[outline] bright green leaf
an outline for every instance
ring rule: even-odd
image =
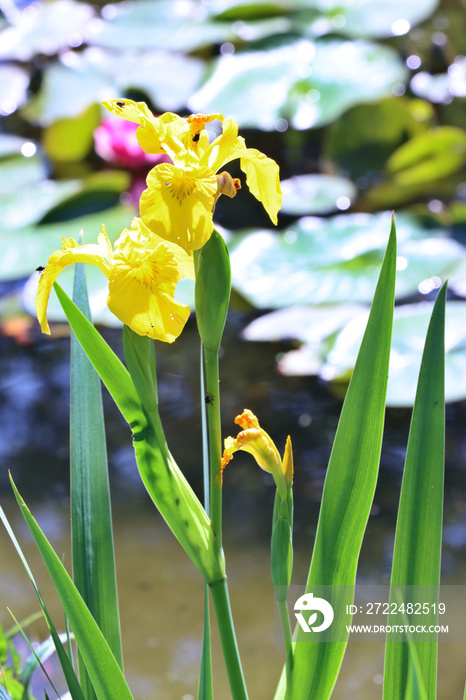
[[[82,655],[99,700],[133,700],[132,696],[121,671],[110,650],[97,624],[94,620],[61,562],[39,527],[13,484],[14,492],[22,513],[34,539],[54,584],[65,613],[70,623],[79,649]]]
[[[455,127],[446,126],[437,128],[417,135],[393,153],[387,163],[387,170],[398,185],[410,185],[438,180],[455,172],[463,167],[466,154],[466,131]]]
[[[99,105],[92,105],[82,113],[75,117],[58,120],[45,129],[42,140],[43,148],[50,159],[57,161],[79,161],[85,158],[93,146],[93,132],[100,122],[101,111]]]
[[[354,586],[360,550],[372,503],[377,479],[384,421],[385,404],[394,298],[396,255],[395,227],[393,222],[391,233],[373,302],[370,317],[342,410],[327,471],[306,591],[313,592],[317,586],[329,586],[333,596],[341,604],[338,591]],[[274,700],[328,700],[335,685],[347,642],[304,644],[303,631],[298,625],[295,632],[292,658],[288,666],[288,672],[284,669]],[[337,616],[333,624],[338,636],[344,634],[345,616]]]
[[[432,314],[427,334],[412,417],[397,520],[391,579],[391,600],[395,599],[396,587],[437,587],[437,602],[440,577],[442,534],[445,436],[445,398],[444,381],[445,347],[444,341],[446,288],[446,283],[439,292]],[[437,673],[437,641],[412,640],[413,651],[388,633],[386,647],[384,679],[384,699],[389,700],[406,700],[405,690],[410,680],[410,667],[413,663],[413,652],[417,657],[421,674],[427,692],[426,697],[435,697]],[[437,613],[431,612],[422,622],[428,626],[437,624]],[[388,625],[396,624],[394,615],[389,615]],[[408,624],[414,624],[415,617],[410,614]]]

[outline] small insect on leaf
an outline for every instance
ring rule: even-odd
[[[40,273],[44,271],[45,269],[45,267],[43,266],[39,266],[35,269],[37,270],[35,271]]]
[[[213,405],[215,397],[213,395],[207,394],[206,394],[205,399],[205,403],[208,405]]]
[[[122,108],[126,105],[125,104],[124,102],[120,100],[121,101],[117,101],[116,104],[118,107]]]

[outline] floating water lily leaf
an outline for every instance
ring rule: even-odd
[[[253,231],[234,238],[230,243],[233,286],[252,304],[259,308],[280,308],[294,304],[323,304],[347,302],[349,298],[356,303],[371,303],[390,225],[390,214],[372,215],[341,215],[324,219],[304,217],[280,234],[270,231]],[[459,267],[466,254],[466,249],[455,241],[441,237],[441,231],[425,230],[414,216],[399,214],[397,218],[398,250],[397,299],[417,293],[419,284],[429,278],[436,276],[442,279]]]
[[[466,97],[466,58],[463,56],[458,56],[449,67],[447,73],[432,75],[424,71],[415,74],[411,80],[410,87],[415,94],[434,103],[440,103],[449,104],[454,97]]]
[[[338,331],[351,319],[366,311],[368,307],[352,304],[340,304],[317,307],[293,306],[272,312],[256,319],[244,329],[243,336],[250,341],[281,341],[289,339],[299,340],[303,344],[300,348],[284,353],[278,362],[278,368],[281,373],[295,376],[318,374],[324,362],[334,334]]]
[[[5,64],[0,66],[0,102],[3,114],[8,114],[12,113],[26,101],[27,89],[30,81],[28,73],[21,67],[14,65]]]
[[[29,141],[22,137],[11,134],[0,133],[0,158],[4,158],[8,156],[17,155],[18,157],[21,153],[21,148]]]
[[[39,54],[51,55],[66,47],[80,45],[86,38],[90,28],[90,21],[94,15],[94,11],[91,6],[83,2],[75,2],[71,0],[54,0],[54,2],[39,3],[27,7],[22,12],[18,12],[15,26],[6,28],[0,35],[0,58],[7,58],[27,61]]]
[[[117,56],[97,48],[92,48],[77,54],[68,54],[60,61],[50,66],[45,73],[41,92],[23,109],[23,115],[31,121],[46,125],[60,119],[73,118],[84,111],[93,104],[123,95],[129,88],[142,90],[162,112],[180,109],[197,86],[205,70],[203,61],[186,56],[161,51],[135,52],[119,52]]]
[[[61,246],[61,240],[63,236],[78,239],[82,229],[84,243],[95,243],[103,223],[112,242],[120,235],[123,229],[129,225],[135,213],[131,207],[121,205],[116,208],[66,221],[51,224],[36,226],[30,226],[14,231],[5,229],[0,232],[0,243],[2,251],[2,264],[0,268],[0,281],[17,279],[28,277],[38,266],[45,265],[50,255]]]
[[[280,0],[273,2],[269,0],[218,0],[213,4],[208,7],[209,15],[221,20],[238,21],[273,17],[288,14],[294,9],[294,3],[284,0]]]
[[[281,182],[283,194],[283,202],[281,212],[294,215],[315,214],[326,214],[339,209],[347,209],[356,195],[356,189],[352,182],[344,177],[319,174],[295,176]]]
[[[466,151],[466,130],[451,126],[444,126],[424,132],[416,136],[395,151],[387,163],[387,170],[397,184],[408,186],[426,182],[430,182],[441,179],[457,171],[463,167]]]
[[[340,304],[336,305],[324,305],[319,307],[303,306],[292,306],[266,314],[252,321],[243,331],[244,338],[250,341],[279,341],[292,339],[316,346],[347,324],[349,320],[367,311],[367,306],[352,304]]]
[[[387,399],[387,406],[409,406],[413,405],[425,338],[433,304],[427,302],[419,304],[408,305],[395,308]],[[446,309],[446,325],[445,346],[446,350],[445,387],[447,401],[458,401],[466,398],[466,326],[464,322],[466,315],[466,301],[448,301]],[[333,347],[320,373],[323,378],[330,381],[346,378],[353,367],[367,320],[367,314],[350,321],[337,337]]]
[[[110,194],[114,193],[113,199],[119,198],[120,193],[129,185],[129,174],[122,171],[105,171],[95,173],[81,180],[63,181],[45,180],[42,162],[37,158],[29,159],[20,157],[2,162],[0,169],[0,231],[6,232],[10,229],[16,229],[40,222],[46,215],[49,220],[63,220],[72,218],[76,195],[80,197],[79,210],[82,214],[85,204],[85,198],[95,200],[97,195],[103,210]]]
[[[45,165],[37,154],[29,158],[24,156],[19,155],[1,160],[0,175],[0,197],[8,195],[17,192],[23,188],[28,188],[35,185],[40,181],[45,180],[47,171]]]
[[[229,23],[213,22],[207,21],[207,9],[193,0],[137,0],[132,2],[113,5],[111,13],[105,12],[106,18],[95,27],[92,42],[97,45],[119,50],[123,47],[137,50],[154,48],[188,52],[207,45],[228,41],[235,37]]]
[[[0,194],[0,214],[1,228],[6,231],[8,229],[15,229],[38,222],[48,211],[81,190],[83,185],[78,181],[59,182],[42,180],[22,186],[16,190],[2,196]]]
[[[266,130],[273,130],[279,117],[289,120],[294,128],[303,129],[331,122],[353,105],[388,95],[393,85],[405,79],[406,71],[397,54],[389,48],[362,41],[321,40],[316,42],[301,40],[285,40],[282,46],[253,51],[245,51],[219,58],[205,83],[187,104],[193,112],[223,112],[232,116],[243,126],[257,127]]]
[[[324,16],[319,20],[319,30],[321,34],[326,25],[322,19],[327,18],[327,32],[335,32],[356,38],[363,37],[387,37],[406,34],[412,26],[424,21],[431,16],[438,4],[438,0],[392,0],[296,0],[295,4],[301,7],[316,9]]]

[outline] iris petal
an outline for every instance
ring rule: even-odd
[[[98,266],[108,278],[110,268],[107,257],[108,249],[107,245],[108,239],[104,231],[99,237],[99,244],[88,244],[81,246],[72,238],[62,238],[62,249],[53,253],[39,279],[39,284],[36,299],[36,313],[43,333],[51,334],[46,315],[50,293],[53,285],[61,271],[70,264],[81,262],[89,263]]]
[[[147,178],[148,189],[143,192],[140,201],[140,212],[143,222],[153,232],[160,237],[174,242],[188,252],[201,248],[208,240],[213,230],[212,211],[217,184],[215,175],[207,168],[181,168],[168,164],[164,164],[152,169]]]

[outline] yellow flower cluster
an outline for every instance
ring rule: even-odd
[[[131,228],[124,231],[112,248],[104,229],[95,244],[80,245],[73,239],[63,239],[63,249],[52,254],[40,278],[36,304],[38,317],[43,333],[50,333],[46,316],[47,305],[52,285],[63,268],[74,262],[88,262],[100,268],[109,281],[108,307],[119,319],[139,334],[172,343],[181,332],[189,315],[189,308],[174,300],[175,287],[181,277],[193,277],[192,252],[203,247],[212,234],[215,203],[222,193],[233,198],[240,186],[240,180],[218,170],[233,160],[239,159],[249,190],[261,202],[275,225],[281,204],[281,195],[278,164],[255,149],[247,148],[235,122],[220,115],[192,115],[186,119],[170,112],[155,118],[145,103],[124,99],[102,103],[109,111],[139,125],[136,133],[140,146],[148,154],[166,154],[173,162],[156,165],[147,175],[147,188],[140,198],[140,218],[133,221]],[[211,142],[205,125],[215,120],[222,121],[223,132]]]

